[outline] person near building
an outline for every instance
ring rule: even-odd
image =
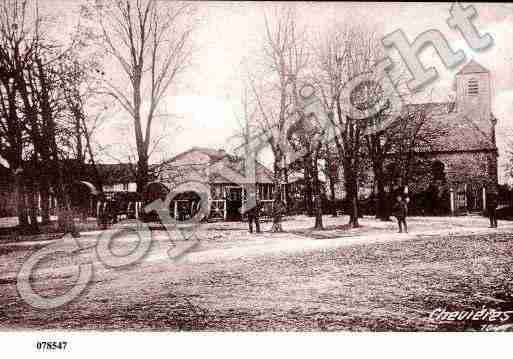
[[[283,232],[282,223],[282,217],[285,215],[286,211],[286,206],[284,202],[282,200],[278,199],[273,205],[273,219],[272,232]]]
[[[248,222],[249,229],[249,233],[253,233],[253,222],[255,225],[256,233],[261,233],[259,217],[261,208],[261,202],[257,201],[255,206],[251,208],[248,209],[245,214],[246,214]]]
[[[407,233],[407,226],[406,219],[408,212],[408,207],[406,199],[405,199],[400,195],[396,197],[396,201],[394,206],[393,215],[397,218],[399,229],[399,233],[403,233],[403,226],[404,228],[404,232]]]
[[[489,189],[486,198],[486,208],[490,223],[490,228],[497,228],[498,225],[497,220],[497,211],[496,211],[498,204],[498,195],[497,191],[493,189]]]

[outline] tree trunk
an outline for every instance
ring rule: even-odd
[[[352,208],[353,208],[351,216],[352,216],[351,221],[351,226],[352,228],[356,228],[360,226],[359,225],[358,219],[359,217],[358,202],[358,198],[357,191],[354,192],[356,192],[353,197],[352,204]]]
[[[376,218],[380,219],[382,221],[390,221],[390,213],[389,209],[390,207],[388,203],[388,196],[384,188],[384,185],[382,180],[378,180],[377,187],[377,207]]]
[[[332,215],[332,217],[337,217],[337,210],[335,192],[335,179],[332,177],[334,176],[329,176],[330,188],[330,197],[331,201],[330,208]]]
[[[32,177],[29,182],[28,190],[28,196],[29,212],[28,216],[30,221],[30,225],[29,225],[31,233],[39,233],[39,228],[37,218],[37,213],[38,211],[36,197],[36,193],[37,189],[34,182]]]
[[[273,219],[273,225],[271,231],[274,232],[281,232],[283,231],[281,222],[282,218],[281,219],[282,215],[279,210],[276,210],[280,207],[281,197],[281,168],[280,164],[281,160],[281,156],[275,152],[274,165],[273,167],[274,171],[273,186],[274,184],[274,192]]]
[[[356,176],[352,172],[350,168],[344,171],[346,177],[345,180],[345,185],[347,197],[349,204],[350,215],[349,222],[350,227],[353,228],[359,227],[358,218],[358,190]]]
[[[19,227],[23,232],[28,226],[27,210],[25,200],[25,190],[22,177],[20,173],[15,172],[14,177],[14,189],[16,197],[17,205],[17,214]]]
[[[320,186],[319,182],[318,173],[318,158],[316,154],[313,159],[313,164],[312,168],[314,196],[315,200],[314,202],[315,208],[315,222],[314,229],[321,230],[323,229],[322,210],[322,206]]]
[[[83,158],[82,136],[81,131],[80,114],[75,113],[75,128],[76,146],[77,144],[76,152],[77,150],[76,157],[77,162],[81,167],[84,161]]]
[[[149,169],[148,160],[147,156],[143,154],[139,154],[139,158],[138,163],[136,175],[137,188],[137,192],[141,195],[143,194],[147,186],[148,182],[148,173]]]
[[[288,170],[287,166],[284,166],[283,170],[284,182],[285,183],[284,188],[284,192],[287,211],[287,213],[291,213],[289,212],[291,209],[291,202],[289,190],[288,182]]]
[[[390,221],[389,207],[387,203],[387,195],[385,191],[385,183],[384,172],[382,167],[382,163],[375,163],[374,170],[376,181],[377,192],[376,195],[377,199],[376,206],[376,218],[382,221]]]
[[[93,153],[90,139],[90,135],[88,131],[86,126],[85,117],[81,115],[82,125],[84,129],[84,134],[86,145],[87,151],[89,155],[90,164],[93,166],[94,174],[97,190],[101,193],[103,193],[103,181],[100,174],[94,158],[94,153]]]
[[[303,199],[304,197],[305,209],[308,216],[313,216],[314,212],[312,197],[313,196],[312,179],[313,175],[312,164],[312,158],[310,154],[304,155],[304,179],[305,189]]]
[[[330,211],[333,217],[337,217],[337,209],[335,203],[336,199],[335,192],[335,185],[336,177],[333,172],[334,172],[334,163],[333,158],[330,154],[329,147],[326,143],[325,150],[326,148],[326,171],[327,177],[329,181],[330,195]]]
[[[50,192],[50,185],[46,173],[40,176],[40,183],[39,183],[41,203],[41,210],[42,224],[50,224],[49,202]]]
[[[44,137],[48,141],[41,141],[39,148],[39,152],[41,157],[41,161],[38,170],[38,181],[39,193],[41,200],[41,210],[42,224],[46,224],[50,223],[49,204],[50,182],[53,177],[60,175],[52,171],[52,161],[50,153],[51,151],[51,141],[52,132],[46,129],[47,125],[45,125],[44,133]]]

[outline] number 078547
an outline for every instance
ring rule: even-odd
[[[67,342],[65,341],[38,341],[36,344],[36,348],[39,350],[65,350],[67,346]]]

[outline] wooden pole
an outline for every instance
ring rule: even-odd
[[[483,186],[482,191],[483,207],[483,212],[486,208],[486,188],[487,187]]]
[[[451,186],[450,191],[450,203],[451,213],[453,216],[455,211],[454,194],[454,190]]]

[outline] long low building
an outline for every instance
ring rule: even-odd
[[[97,169],[102,181],[102,191],[96,189],[94,184],[93,167],[85,164],[80,172],[72,161],[66,162],[67,176],[67,186],[72,184],[70,194],[75,206],[80,207],[86,215],[97,216],[108,202],[115,213],[131,213],[136,216],[140,214],[144,206],[156,198],[165,198],[170,191],[179,192],[174,194],[169,206],[170,215],[181,220],[189,219],[200,206],[200,197],[197,190],[182,186],[182,184],[193,183],[200,184],[207,194],[210,205],[208,218],[220,220],[241,220],[241,212],[247,197],[245,187],[240,180],[243,176],[245,162],[243,158],[231,155],[222,150],[194,147],[158,165],[151,165],[151,181],[142,197],[136,193],[135,176],[135,168],[129,164],[97,164]],[[255,162],[255,179],[257,198],[264,204],[264,211],[270,214],[272,210],[274,189],[272,172],[260,163]],[[16,201],[13,188],[14,180],[8,169],[0,165],[0,178],[0,217],[16,218]],[[49,207],[51,216],[56,214],[57,200],[54,193],[50,190]],[[36,185],[34,192],[37,216],[41,216],[41,196]]]
[[[195,183],[206,189],[210,204],[209,219],[234,220],[241,220],[240,210],[247,199],[247,195],[244,185],[236,179],[243,178],[245,162],[243,158],[231,155],[222,150],[194,147],[187,151],[179,154],[160,165],[156,177],[156,181],[149,185],[149,191],[157,194],[170,191],[176,191],[181,193],[172,198],[169,204],[171,215],[178,219],[183,220],[191,217],[199,208],[200,197],[195,189]],[[257,161],[255,165],[255,178],[257,198],[263,203],[264,211],[270,213],[273,201],[273,173]],[[189,189],[186,184],[191,184]]]

